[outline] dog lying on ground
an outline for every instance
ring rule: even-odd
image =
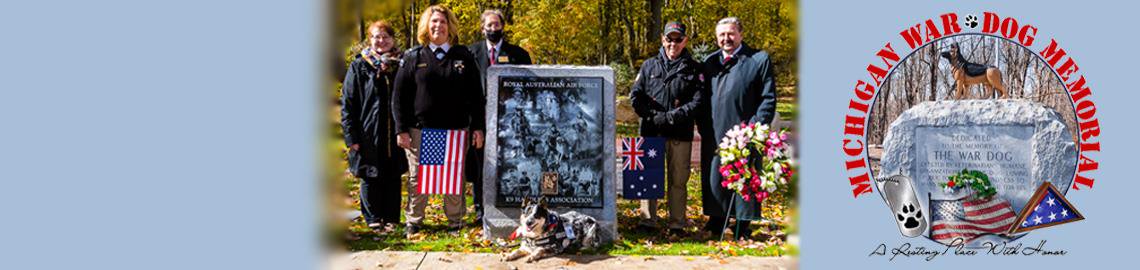
[[[940,56],[950,61],[952,74],[955,80],[955,99],[961,100],[967,93],[968,88],[973,85],[982,84],[986,91],[984,98],[989,98],[994,96],[995,88],[1000,94],[1000,98],[1007,98],[1008,94],[1002,82],[1002,75],[1000,71],[997,67],[984,65],[970,62],[964,58],[960,52],[959,46],[955,43],[950,45],[950,50],[941,52]]]
[[[518,249],[504,255],[501,261],[511,261],[526,256],[526,262],[530,263],[549,256],[560,254],[566,251],[585,248],[592,249],[598,247],[597,224],[595,218],[573,211],[561,214],[547,208],[545,197],[541,197],[537,202],[528,198],[524,199],[522,211],[520,217],[520,225],[511,235],[511,240],[521,237],[522,241]]]

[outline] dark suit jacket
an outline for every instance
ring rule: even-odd
[[[743,43],[741,48],[727,64],[723,61],[721,49],[712,53],[704,59],[705,76],[709,91],[709,121],[712,125],[704,127],[713,132],[713,143],[719,144],[720,141],[733,126],[746,122],[770,125],[775,114],[776,100],[774,72],[770,58],[765,51],[754,49]],[[760,216],[760,205],[754,200],[747,202],[743,201],[740,196],[720,185],[722,176],[716,172],[720,165],[720,157],[713,154],[710,168],[714,170],[708,176],[707,183],[711,188],[711,196],[718,204],[704,204],[705,213],[711,216],[722,216],[726,213],[732,214],[741,220],[758,220]],[[733,209],[727,209],[731,199],[736,199]]]
[[[503,40],[501,46],[496,52],[496,60],[508,60],[506,61],[498,61],[497,64],[528,65],[532,64],[531,58],[528,52],[521,47],[511,44],[507,40]],[[486,87],[486,72],[487,68],[490,64],[490,59],[488,55],[489,51],[487,42],[484,38],[468,46],[470,51],[474,54],[476,64],[481,76],[481,81]]]

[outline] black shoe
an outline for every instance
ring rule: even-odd
[[[636,224],[636,229],[640,231],[645,232],[659,233],[661,229],[657,224],[656,222],[649,219],[643,219]]]
[[[751,239],[753,230],[750,228],[749,224],[742,224],[739,230],[734,230],[734,237],[738,239]],[[742,221],[737,221],[740,222]]]
[[[722,233],[724,228],[723,224],[725,217],[710,217],[708,221],[705,225],[704,230],[709,232],[713,234],[714,236],[718,236]]]
[[[419,226],[411,223],[407,223],[405,227],[405,233],[406,237],[410,237],[417,233],[419,230]]]
[[[454,236],[455,236],[459,235],[461,230],[464,227],[461,225],[457,226],[448,226],[448,227],[446,232],[451,235]]]

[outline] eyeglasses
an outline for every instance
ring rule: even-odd
[[[665,37],[665,39],[667,42],[674,43],[679,43],[683,41],[684,41],[685,38],[683,37],[673,38],[669,37]]]

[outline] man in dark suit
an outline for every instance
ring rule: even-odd
[[[709,84],[708,105],[708,114],[702,132],[702,138],[712,134],[712,140],[703,140],[702,143],[717,144],[733,126],[743,123],[758,123],[770,126],[775,114],[776,98],[773,66],[767,52],[749,47],[742,40],[743,27],[739,19],[732,17],[721,19],[717,24],[715,30],[719,50],[707,56],[704,62],[706,80]],[[750,237],[751,231],[748,225],[748,221],[760,219],[760,205],[756,200],[744,201],[739,194],[722,186],[722,174],[716,173],[720,166],[720,157],[716,155],[714,147],[712,152],[702,153],[708,161],[708,167],[712,173],[702,173],[707,177],[702,184],[703,210],[711,218],[705,229],[719,235],[726,216],[736,216],[735,237]]]
[[[502,12],[496,9],[485,10],[481,17],[481,26],[485,39],[476,42],[468,46],[470,51],[474,54],[476,66],[479,72],[480,81],[485,89],[486,85],[486,76],[488,67],[501,64],[522,65],[532,65],[530,54],[521,47],[508,43],[505,39],[503,31],[504,21],[504,16]],[[473,202],[476,213],[476,222],[483,222],[483,202],[482,173],[484,158],[482,150],[471,149],[468,153],[466,169],[466,179],[473,182],[473,191],[474,195]]]

